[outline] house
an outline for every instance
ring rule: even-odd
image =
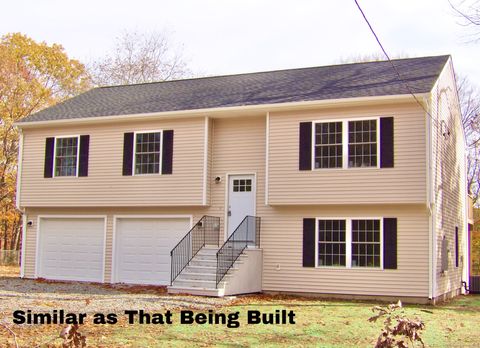
[[[323,295],[330,297],[398,299],[414,302],[432,302],[460,294],[463,280],[468,282],[467,223],[467,202],[464,146],[465,142],[451,56],[436,56],[393,60],[401,79],[388,61],[349,64],[97,88],[32,115],[17,124],[21,134],[17,205],[24,213],[24,231],[22,247],[22,277],[63,280],[168,285],[170,292],[218,296],[259,291]]]

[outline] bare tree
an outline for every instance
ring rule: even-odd
[[[467,186],[468,192],[474,197],[474,203],[476,203],[479,197],[480,191],[480,90],[469,81],[467,77],[463,76],[457,76],[457,86],[462,114],[462,121],[465,132],[467,145]]]
[[[151,33],[126,32],[116,40],[115,48],[112,54],[92,63],[90,67],[90,73],[96,85],[116,85],[162,81],[176,79],[188,76],[191,74],[183,57],[180,51],[175,49],[172,45],[171,41],[166,33],[155,32]]]
[[[480,0],[465,0],[457,1],[453,2],[449,0],[450,5],[453,10],[457,16],[460,20],[459,24],[463,26],[475,28],[474,32],[470,34],[471,36],[468,41],[476,42],[480,41]]]
[[[343,64],[362,62],[381,61],[387,60],[387,57],[381,52],[371,52],[373,53],[359,54],[353,54],[345,57],[341,57],[335,61],[336,63]],[[402,53],[398,54],[394,54],[392,59],[396,59],[409,58],[409,55],[405,54],[406,53]]]

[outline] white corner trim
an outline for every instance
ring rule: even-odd
[[[22,130],[20,128],[19,132],[20,132],[18,152],[17,172],[16,199],[16,206],[18,210],[21,210],[21,201],[20,203],[21,195],[21,185],[23,161],[23,153],[24,135]]]
[[[269,131],[270,125],[270,114],[268,111],[266,114],[266,127],[265,156],[265,205],[268,206],[269,204],[269,143],[270,129]]]
[[[207,196],[208,174],[208,151],[209,129],[209,117],[207,116],[205,117],[204,140],[204,148],[203,169],[203,187],[202,200],[202,204],[205,205],[207,204]]]
[[[20,273],[21,278],[24,278],[25,274],[25,258],[26,240],[26,236],[27,218],[26,213],[23,213],[22,218],[22,239],[21,244],[21,275]]]

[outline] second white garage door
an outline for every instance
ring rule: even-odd
[[[114,282],[137,284],[168,285],[170,282],[170,251],[185,235],[190,230],[190,218],[118,218],[116,221],[114,265]]]

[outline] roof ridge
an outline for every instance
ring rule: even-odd
[[[125,87],[144,85],[148,85],[170,83],[187,81],[220,78],[239,76],[274,73],[278,72],[293,71],[324,68],[339,67],[351,65],[373,64],[376,63],[389,62],[386,58],[385,60],[374,60],[362,62],[356,62],[315,66],[295,68],[283,69],[279,69],[263,71],[249,72],[232,74],[218,75],[195,77],[171,80],[158,81],[137,83],[127,84],[113,85],[99,86],[92,89],[103,89]],[[391,59],[391,61],[416,60],[420,59],[433,58],[450,57],[450,54],[444,54],[442,55],[435,55],[415,57],[411,57]]]

